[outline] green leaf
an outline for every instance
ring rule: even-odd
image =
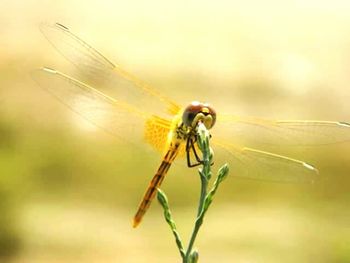
[[[168,200],[166,195],[162,190],[158,188],[157,198],[159,202],[163,208],[168,210],[169,209]]]
[[[179,234],[177,230],[175,222],[172,218],[172,215],[170,210],[169,207],[168,199],[166,195],[162,190],[158,188],[157,197],[157,198],[159,202],[163,208],[164,212],[164,216],[166,221],[170,227],[172,231],[175,238],[176,243],[179,250],[180,254],[183,259],[185,258],[185,251]]]
[[[205,214],[209,207],[212,202],[214,196],[221,182],[227,177],[229,170],[228,165],[226,164],[219,169],[217,177],[212,188],[206,196],[204,202],[202,214],[203,213],[202,217]]]
[[[227,163],[225,164],[219,169],[218,174],[218,184],[219,184],[225,179],[226,179],[227,176],[229,171],[229,167]]]

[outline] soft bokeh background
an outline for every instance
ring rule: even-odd
[[[50,45],[37,29],[40,22],[60,22],[67,26],[110,58],[166,94],[183,103],[196,99],[209,101],[227,113],[278,118],[336,120],[350,121],[350,15],[350,1],[329,1],[134,1],[76,1],[0,0],[0,262],[30,263],[46,262],[180,262],[172,235],[162,217],[159,205],[155,203],[139,229],[131,229],[131,219],[141,196],[161,157],[146,146],[134,149],[97,129],[69,111],[33,82],[29,75],[30,70],[46,65],[73,74],[73,69]],[[321,171],[321,180],[313,186],[273,184],[229,178],[218,192],[196,244],[200,252],[200,262],[350,262],[350,143],[303,149],[280,149],[291,156],[314,163]],[[197,171],[185,169],[182,164],[174,166],[163,186],[168,195],[183,239],[187,242],[195,214],[199,183]]]

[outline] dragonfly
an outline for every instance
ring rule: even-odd
[[[90,45],[73,33],[64,25],[57,23],[51,25],[42,23],[40,30],[57,51],[80,70],[85,78],[85,82],[79,80],[52,68],[44,67],[37,70],[33,73],[33,78],[36,82],[69,108],[94,125],[119,138],[131,138],[131,143],[147,143],[162,155],[162,160],[141,201],[133,220],[133,226],[137,228],[151,204],[171,165],[178,156],[186,156],[188,167],[194,167],[202,163],[197,151],[196,140],[196,128],[200,122],[210,131],[218,130],[223,132],[211,137],[211,143],[215,149],[215,153],[219,152],[224,155],[230,166],[234,167],[233,172],[235,176],[240,177],[268,181],[295,183],[313,183],[318,176],[317,168],[306,162],[266,151],[255,149],[237,142],[248,140],[257,140],[267,144],[288,145],[315,145],[337,143],[350,140],[350,124],[346,122],[332,121],[290,120],[282,120],[264,119],[216,113],[215,108],[207,103],[194,101],[187,105],[182,105],[172,100],[124,69],[119,65],[113,63]]]

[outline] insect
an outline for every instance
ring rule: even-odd
[[[350,124],[345,122],[319,121],[305,121],[269,120],[231,115],[217,114],[213,107],[207,103],[193,102],[188,105],[179,105],[109,60],[63,25],[57,23],[53,25],[42,25],[40,28],[43,34],[62,55],[80,69],[86,77],[86,83],[78,80],[51,68],[42,68],[33,73],[34,80],[59,100],[81,116],[100,128],[113,135],[123,138],[132,138],[133,142],[147,142],[157,150],[163,153],[162,161],[142,199],[133,221],[133,227],[138,226],[175,158],[179,155],[185,154],[187,158],[187,164],[190,168],[202,164],[196,148],[196,126],[200,121],[207,127],[205,128],[219,131],[211,140],[215,148],[215,153],[219,152],[223,153],[233,169],[234,175],[247,178],[283,182],[313,182],[317,176],[318,171],[314,166],[302,161],[244,146],[234,142],[246,139],[260,140],[266,143],[276,143],[282,145],[315,145],[342,142],[350,139]],[[220,138],[220,130],[224,132]]]

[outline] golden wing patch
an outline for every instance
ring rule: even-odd
[[[144,137],[147,143],[154,147],[157,151],[164,152],[167,145],[168,137],[168,135],[171,129],[171,121],[162,118],[158,116],[151,116],[153,117],[147,119],[145,125],[144,133]]]

